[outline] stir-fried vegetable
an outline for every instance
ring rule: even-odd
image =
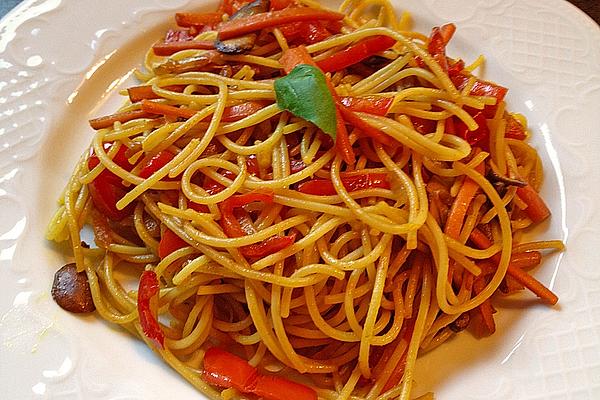
[[[387,174],[383,173],[367,173],[365,174],[345,174],[341,176],[341,180],[344,187],[347,191],[352,192],[360,190],[373,189],[375,188],[390,189],[390,184],[388,181]],[[314,195],[319,195],[324,196],[337,194],[332,182],[330,180],[322,179],[312,179],[302,183],[298,186],[297,190],[302,193]]]
[[[206,353],[204,357],[203,377],[205,381],[216,386],[227,388],[234,388],[242,393],[249,393],[254,394],[266,400],[280,400],[284,399],[293,400],[317,400],[317,395],[315,390],[305,385],[284,378],[259,374],[257,369],[248,364],[246,361],[228,352],[212,346]]]
[[[156,273],[150,270],[145,270],[140,277],[138,292],[137,305],[140,324],[145,335],[149,339],[159,348],[163,348],[165,336],[157,318],[158,312],[158,296],[160,287]]]

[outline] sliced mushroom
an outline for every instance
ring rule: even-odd
[[[227,54],[240,54],[249,51],[253,48],[257,38],[257,33],[251,33],[246,35],[235,38],[222,41],[218,39],[215,42],[215,48],[222,53]],[[257,0],[246,5],[231,16],[230,20],[233,20],[267,12],[270,7],[270,0]]]
[[[70,312],[77,313],[86,313],[93,312],[95,308],[87,276],[85,272],[77,272],[76,264],[72,263],[64,266],[56,272],[53,283],[51,293],[54,300],[60,307]]]
[[[458,318],[449,325],[449,327],[452,331],[456,333],[460,332],[464,330],[469,326],[470,320],[470,315],[468,312],[464,312],[466,313],[461,314]]]
[[[170,59],[154,68],[155,75],[177,74],[196,71],[201,71],[210,64],[222,64],[223,62],[221,54],[215,51],[208,51],[203,54],[196,57],[189,58],[178,61]]]
[[[500,174],[492,168],[491,168],[488,174],[488,179],[493,183],[501,183],[510,186],[524,187],[528,184],[523,181],[504,176]]]

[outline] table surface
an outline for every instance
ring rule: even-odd
[[[600,25],[600,1],[596,0],[567,0],[575,5],[592,17]],[[23,0],[0,0],[0,18],[22,1]]]

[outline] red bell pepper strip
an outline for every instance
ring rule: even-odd
[[[114,156],[112,161],[120,167],[130,172],[134,167],[129,161],[126,154],[127,150],[127,146],[121,145]],[[89,158],[88,159],[88,167],[90,170],[94,168],[101,163],[98,158],[92,150]],[[110,151],[114,143],[104,142],[103,147],[106,152]],[[114,176],[120,183],[120,178],[113,174],[108,170],[104,170],[103,173],[105,172]]]
[[[214,180],[206,177],[202,186],[205,191],[210,195],[213,195],[219,193],[226,187]],[[251,155],[251,156],[247,158],[246,163],[247,169],[249,173],[254,175],[258,175],[260,171],[259,169],[258,162],[255,155]],[[226,170],[219,173],[228,179],[233,180],[237,177],[232,171]]]
[[[261,258],[271,254],[273,254],[294,244],[297,235],[293,233],[286,236],[273,236],[264,240],[261,242],[243,247],[240,250],[244,256],[252,258]]]
[[[523,187],[519,187],[516,192],[520,199],[524,201],[528,206],[523,210],[527,215],[534,223],[538,223],[550,217],[551,213],[544,201],[538,193],[529,184]]]
[[[444,71],[448,71],[448,64],[445,50],[446,44],[443,38],[439,27],[435,27],[432,31],[431,35],[428,42],[428,51],[433,57]]]
[[[266,28],[270,28],[290,23],[306,21],[333,20],[341,20],[345,17],[343,14],[331,11],[305,7],[301,8],[287,8],[282,10],[256,14],[251,16],[228,21],[220,25],[218,29],[218,36],[219,40],[226,40],[232,38],[237,37]]]
[[[315,21],[313,22],[300,22],[279,26],[278,28],[285,37],[289,44],[290,43],[313,44],[324,40],[333,35],[327,28],[325,23],[321,21]]]
[[[283,399],[296,400],[317,400],[317,395],[315,390],[305,385],[300,384],[284,378],[263,375],[259,374],[257,369],[248,364],[245,360],[219,348],[213,347],[208,350],[205,355],[202,375],[204,380],[208,383],[217,386],[227,388],[234,388],[240,392],[245,393],[251,393],[266,400],[279,400]]]
[[[279,400],[283,399],[290,400],[317,400],[317,394],[315,390],[305,385],[294,382],[285,378],[270,376],[259,375],[253,393],[259,397],[268,400]]]
[[[294,4],[294,0],[271,0],[270,2],[270,6],[272,11],[277,10],[282,10]]]
[[[207,177],[204,182],[203,189],[206,190],[209,195],[213,195],[219,193],[226,188],[218,182],[211,179]],[[225,177],[231,180],[235,180],[235,174],[228,170],[220,173]]]
[[[244,360],[226,351],[220,349],[216,347],[212,347],[204,354],[203,379],[210,384],[221,387],[230,388],[232,387],[243,393],[251,392],[255,387],[258,376],[258,371]]]
[[[223,18],[223,12],[210,12],[208,13],[176,13],[175,18],[177,25],[181,27],[204,26],[208,26],[213,27],[222,22]]]
[[[437,122],[433,120],[427,119],[411,116],[410,119],[416,131],[422,134],[428,134],[434,132],[436,129]],[[450,131],[446,128],[446,133],[450,133],[454,134],[455,130]]]
[[[252,115],[259,111],[268,105],[269,103],[262,101],[250,101],[231,106],[225,108],[222,116],[221,121],[226,122],[235,122]]]
[[[506,122],[505,137],[511,139],[522,140],[526,139],[527,135],[525,128],[521,124],[516,118],[511,115],[507,115]]]
[[[465,64],[463,60],[460,59],[454,62],[453,62],[449,60],[448,73],[448,74],[451,78],[459,74],[464,70],[465,66]]]
[[[251,175],[255,176],[259,175],[260,171],[258,160],[256,155],[250,155],[246,160],[246,164],[248,173]]]
[[[463,121],[458,119],[459,118],[451,117],[455,120],[454,125],[454,129],[455,135],[460,137],[466,141],[472,146],[478,146],[487,152],[489,149],[490,132],[487,124],[487,120],[484,110],[468,110],[464,108],[468,111],[472,112],[472,117],[478,125],[478,129],[471,131]]]
[[[116,204],[127,192],[121,187],[113,182],[105,176],[101,174],[88,185],[88,187],[92,201],[96,209],[104,215],[112,220],[119,221],[131,214],[131,207],[120,210],[116,208]]]
[[[380,52],[395,46],[396,40],[387,36],[374,36],[362,40],[355,44],[350,46],[346,49],[332,55],[318,62],[317,65],[325,72],[333,72],[338,71],[350,66],[358,63]]]
[[[116,209],[116,204],[126,193],[126,189],[122,184],[122,180],[118,176],[106,169],[105,168],[88,186],[92,201],[96,209],[104,215],[112,220],[119,221],[132,213],[132,206],[126,208],[122,210]],[[113,162],[125,170],[130,171],[134,166],[130,164],[126,156],[126,146],[121,146],[113,158]],[[98,158],[93,152],[88,159],[88,168],[91,170],[101,163]],[[104,143],[103,146],[106,152],[111,148],[112,143]]]
[[[263,202],[270,205],[273,201],[273,192],[260,192],[256,191],[245,194],[232,196],[221,203],[219,205],[222,215],[221,224],[225,233],[230,237],[240,237],[244,236],[248,233],[243,230],[238,219],[234,213],[234,210],[250,203],[255,202]]]
[[[336,98],[336,104],[338,109],[345,120],[350,124],[359,129],[367,136],[372,138],[376,140],[382,144],[390,146],[394,145],[394,140],[377,129],[373,127],[366,122],[347,107]]]
[[[175,156],[174,154],[166,150],[165,150],[158,153],[146,162],[144,166],[141,169],[138,175],[143,178],[146,179],[170,162]]]
[[[147,270],[142,273],[140,279],[138,292],[137,305],[140,325],[146,337],[153,341],[156,346],[160,348],[164,348],[164,333],[158,321],[158,296],[160,287],[156,272]]]
[[[494,117],[498,104],[503,101],[508,91],[508,89],[492,82],[477,79],[474,84],[470,92],[471,95],[478,96],[495,97],[497,100],[496,105],[489,105],[484,108],[484,114],[486,118],[490,119]],[[457,89],[462,90],[467,84],[469,82],[470,76],[461,72],[450,77]]]
[[[380,116],[385,116],[388,112],[394,101],[393,97],[372,96],[356,97],[347,96],[340,98],[340,102],[351,111],[356,112],[362,112]]]
[[[129,98],[132,103],[136,103],[142,100],[149,99],[157,99],[161,97],[155,93],[150,85],[145,85],[143,86],[138,86],[132,87],[127,89]],[[163,89],[181,93],[185,89],[185,85],[171,85],[163,87]]]
[[[449,43],[453,36],[456,31],[456,27],[454,23],[450,23],[444,25],[439,28],[435,28],[433,29],[438,29],[445,46]]]
[[[371,189],[375,188],[390,189],[390,184],[387,179],[387,174],[383,173],[367,173],[363,174],[342,175],[341,180],[344,187],[348,192],[352,192],[360,190]],[[297,191],[302,193],[323,196],[336,195],[337,193],[331,181],[326,179],[314,179],[301,183],[298,187]]]
[[[244,218],[240,219],[236,216],[235,211],[240,208],[252,202],[259,201],[270,205],[273,201],[273,191],[268,192],[252,192],[245,194],[232,196],[219,204],[221,215],[221,225],[225,233],[229,237],[242,237],[255,232],[251,224]],[[241,247],[239,250],[245,257],[260,258],[267,256],[290,246],[295,242],[296,235],[293,234],[285,236],[276,236],[266,239],[261,242]],[[244,222],[243,226],[240,221]]]
[[[448,72],[449,68],[449,64],[446,55],[446,47],[456,30],[455,24],[447,24],[440,27],[435,27],[433,29],[428,42],[428,51],[438,63],[444,71]]]
[[[129,111],[117,113],[106,116],[93,119],[88,121],[90,125],[94,130],[98,130],[112,127],[115,122],[119,122],[124,123],[132,120],[144,118],[152,118],[157,117],[153,114],[151,114],[143,110],[132,110],[134,111]]]
[[[169,229],[165,229],[162,235],[161,239],[159,243],[158,254],[161,260],[175,251],[190,245],[182,239],[177,235]]]
[[[187,50],[210,50],[214,49],[214,42],[210,41],[203,41],[189,40],[187,41],[182,41],[174,42],[166,43],[168,42],[159,43],[155,44],[152,48],[156,56],[169,56],[174,54],[180,51]]]

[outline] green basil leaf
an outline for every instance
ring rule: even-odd
[[[287,110],[296,116],[311,122],[333,138],[336,136],[336,109],[334,99],[328,88],[326,78],[322,71],[318,68],[307,64],[302,64],[297,66],[286,76],[275,80],[275,88],[277,104],[282,110]]]

